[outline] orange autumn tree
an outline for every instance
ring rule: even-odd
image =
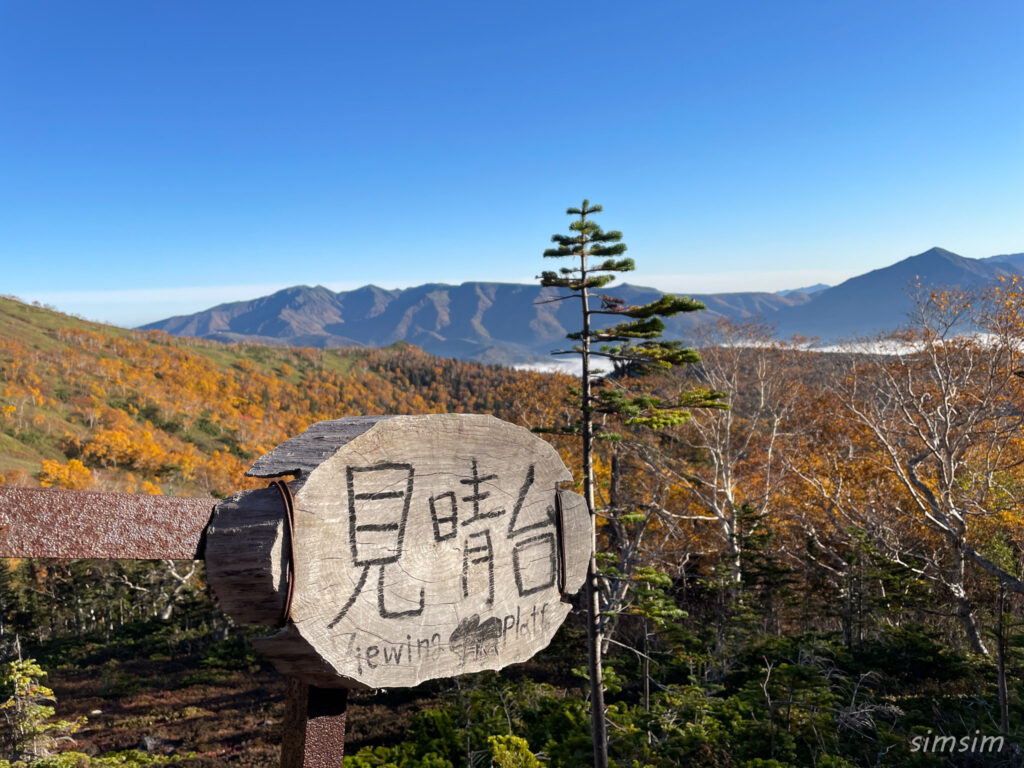
[[[93,486],[94,479],[90,470],[80,461],[76,459],[70,459],[66,464],[55,460],[46,459],[42,461],[42,468],[38,477],[41,487],[54,487],[75,490],[85,490]]]
[[[985,576],[1022,595],[1024,584],[1001,553],[1009,545],[1019,565],[1021,518],[1017,508],[1024,490],[1017,479],[1024,459],[1020,432],[1024,424],[1024,383],[1023,379],[1024,302],[1017,283],[980,295],[945,291],[919,296],[913,325],[902,334],[862,347],[860,352],[836,356],[831,386],[837,411],[823,417],[846,421],[845,429],[832,431],[839,440],[830,459],[817,468],[805,461],[800,473],[829,515],[871,539],[885,556],[943,590],[950,600],[973,652],[988,654],[976,613],[977,596],[972,592],[970,575]]]

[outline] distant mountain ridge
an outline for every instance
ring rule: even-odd
[[[511,364],[547,359],[553,349],[567,347],[566,334],[578,328],[578,307],[574,301],[557,301],[558,290],[525,284],[469,282],[460,285],[430,284],[392,291],[371,285],[336,293],[322,286],[294,286],[254,300],[223,304],[192,315],[173,317],[141,327],[175,334],[229,342],[256,342],[310,347],[385,346],[399,341],[412,343],[435,355],[494,363]],[[775,326],[780,336],[799,334],[828,341],[894,329],[904,324],[911,304],[908,288],[914,281],[926,288],[955,286],[976,287],[1006,276],[1024,273],[1024,254],[971,260],[937,247],[887,267],[858,276],[837,285],[774,293],[747,292],[692,295],[707,305],[707,311],[668,318],[666,336],[684,339],[696,324],[720,318],[744,321],[759,318]],[[631,305],[654,301],[662,293],[652,288],[623,284],[606,290]]]
[[[967,258],[934,246],[927,251],[907,258],[892,265],[857,276],[831,288],[816,293],[811,300],[802,306],[783,308],[766,319],[776,326],[776,333],[783,337],[799,334],[831,341],[860,336],[871,336],[906,325],[912,304],[911,287],[917,283],[925,290],[949,287],[976,288],[993,283],[1000,278],[1021,274],[1024,269],[1009,262]]]
[[[980,261],[991,262],[999,262],[1011,264],[1019,268],[1024,269],[1024,253],[1015,253],[1013,254],[1006,254],[993,256],[982,259]]]
[[[795,289],[789,289],[776,291],[777,295],[788,296],[795,293],[804,293],[811,295],[832,287],[823,283],[818,283],[816,284]]]
[[[338,294],[322,286],[294,286],[254,300],[223,304],[192,315],[174,317],[141,327],[175,334],[227,342],[252,342],[320,347],[364,346],[379,347],[401,341],[412,343],[435,355],[503,364],[529,362],[545,358],[553,348],[567,344],[564,336],[578,326],[578,306],[571,302],[555,301],[559,291],[534,285],[472,282],[459,285],[429,284],[401,290],[387,290],[371,285]],[[709,307],[701,317],[751,318],[808,301],[805,293],[786,297],[768,293],[695,295]],[[654,289],[624,284],[610,291],[632,305],[654,301],[662,294]],[[691,315],[669,319],[669,333],[681,337],[697,320]]]

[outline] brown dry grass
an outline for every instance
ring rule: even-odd
[[[89,722],[77,735],[74,749],[90,754],[102,754],[112,750],[142,749],[148,739],[149,751],[184,756],[194,752],[196,756],[178,763],[184,768],[271,768],[279,766],[285,689],[284,678],[269,668],[253,672],[223,672],[215,683],[188,683],[190,667],[180,661],[133,661],[122,664],[121,674],[135,683],[136,693],[111,694],[109,682],[95,668],[81,671],[51,673],[50,681],[58,701],[58,717],[70,719],[85,715]],[[354,693],[350,696],[346,752],[350,754],[369,744],[386,744],[403,739],[411,713],[424,706],[437,706],[438,700],[428,692],[416,690]]]

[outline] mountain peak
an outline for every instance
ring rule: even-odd
[[[296,285],[283,288],[275,292],[273,296],[293,297],[328,294],[333,296],[333,292],[319,284],[315,286],[303,285]]]
[[[800,293],[811,295],[828,289],[832,286],[822,283],[817,283],[813,285],[805,286],[794,289],[788,289],[776,291],[775,294],[782,296],[789,296],[793,294]]]
[[[908,258],[907,261],[916,260],[932,260],[936,259],[953,260],[962,260],[964,257],[940,247],[936,246],[931,248],[924,252]]]

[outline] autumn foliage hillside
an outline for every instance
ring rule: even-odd
[[[544,403],[558,403],[566,382],[559,377],[434,357],[402,343],[385,349],[310,349],[224,344],[171,337],[159,331],[140,332],[97,324],[3,297],[0,311],[0,483],[185,495],[224,495],[247,486],[242,475],[255,458],[317,421],[356,415],[455,412],[489,413],[531,427],[554,417],[542,410]]]

